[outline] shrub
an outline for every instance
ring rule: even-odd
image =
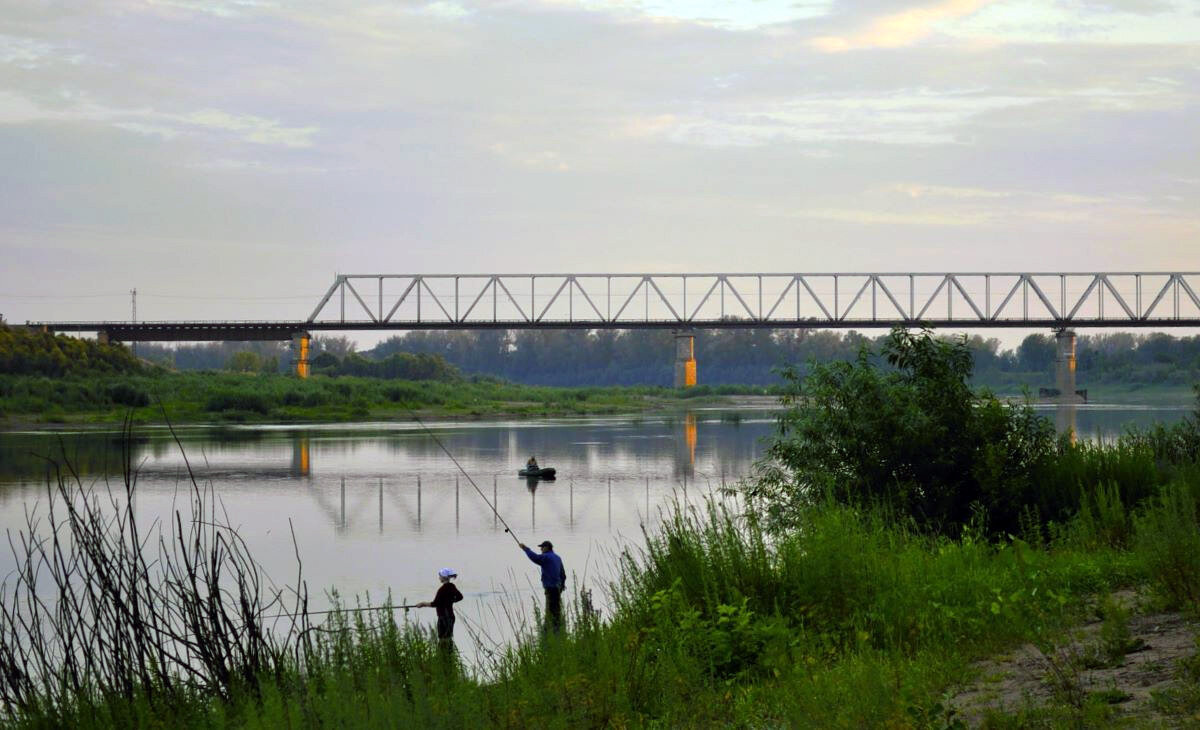
[[[302,405],[309,407],[321,406],[329,403],[331,399],[328,394],[322,391],[314,391],[308,393],[303,396]]]
[[[342,362],[334,355],[327,352],[323,352],[311,360],[311,368],[315,371],[328,371],[337,369]]]
[[[143,366],[126,347],[116,344],[102,344],[96,341],[34,331],[19,327],[10,327],[0,324],[0,374],[36,374],[54,376],[73,374],[117,373],[137,373],[143,371]]]
[[[916,335],[897,327],[884,341],[882,353],[891,369],[884,369],[865,345],[855,362],[812,363],[810,374],[802,379],[792,366],[781,371],[787,385],[781,400],[788,409],[778,417],[777,431],[758,467],[758,477],[747,485],[750,496],[763,499],[777,527],[796,523],[802,506],[825,493],[840,503],[882,503],[928,530],[955,530],[974,519],[982,519],[992,532],[1015,532],[1023,506],[1032,499],[1039,469],[1053,457],[1055,441],[1052,425],[1029,407],[1004,404],[990,393],[976,394],[968,385],[973,359],[964,339],[937,339],[928,330]]]
[[[1136,519],[1137,551],[1145,557],[1153,583],[1172,606],[1189,606],[1195,609],[1200,608],[1200,508],[1195,491],[1189,483],[1181,480],[1167,485],[1157,497],[1149,501],[1143,513]]]
[[[142,407],[150,405],[150,396],[146,391],[132,384],[121,382],[109,386],[108,391],[108,396],[111,401],[117,404],[132,407]]]
[[[206,410],[211,412],[234,411],[248,411],[255,412],[265,415],[270,411],[271,405],[266,396],[261,393],[237,390],[225,390],[216,392],[209,396],[205,406]]]

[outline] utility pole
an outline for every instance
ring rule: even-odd
[[[137,322],[136,297],[137,292],[136,288],[130,289],[131,297],[131,309],[132,321],[135,325]],[[137,356],[137,342],[135,339],[132,343],[132,351],[135,357]]]

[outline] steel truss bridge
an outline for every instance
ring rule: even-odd
[[[338,275],[306,320],[262,321],[232,320],[27,322],[31,326],[57,332],[95,332],[117,341],[285,340],[316,331],[538,329],[668,329],[681,331],[712,328],[875,328],[902,326],[973,329],[977,328],[1200,327],[1200,272],[1181,272],[909,273],[461,274]]]

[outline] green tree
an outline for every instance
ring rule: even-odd
[[[262,358],[256,353],[249,351],[243,350],[234,353],[230,358],[227,364],[227,369],[236,372],[248,373],[261,371],[263,366]]]
[[[1055,357],[1055,345],[1051,338],[1042,334],[1031,334],[1024,339],[1018,348],[1017,355],[1019,366],[1027,372],[1048,372]]]
[[[1015,531],[1023,505],[1030,503],[1038,469],[1055,450],[1053,427],[1026,406],[1005,405],[988,392],[976,393],[968,385],[973,360],[965,339],[948,340],[896,328],[883,342],[882,353],[890,368],[873,362],[870,348],[863,346],[855,362],[812,363],[810,375],[802,379],[792,367],[782,371],[787,386],[782,401],[788,409],[778,417],[777,431],[748,490],[778,526],[794,525],[802,516],[804,506],[823,496],[841,502],[883,504],[928,530],[954,532],[974,517],[983,517],[989,529]]]

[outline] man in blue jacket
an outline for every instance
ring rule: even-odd
[[[554,631],[559,631],[562,625],[561,604],[561,595],[565,587],[566,575],[561,558],[554,552],[552,543],[547,540],[539,544],[540,554],[534,552],[524,544],[520,544],[520,548],[524,551],[530,560],[541,567],[541,580],[546,596],[546,609],[547,627]]]

